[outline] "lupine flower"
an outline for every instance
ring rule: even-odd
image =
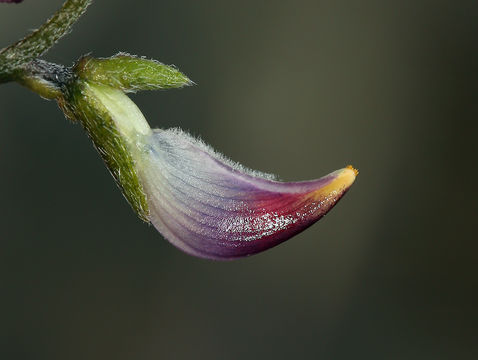
[[[68,104],[66,112],[82,122],[127,198],[137,212],[144,220],[153,224],[160,233],[174,245],[189,254],[209,259],[232,259],[257,253],[279,244],[313,224],[328,212],[346,192],[354,181],[357,173],[352,167],[341,169],[317,180],[287,183],[276,181],[272,176],[249,170],[227,159],[202,142],[178,129],[152,130],[139,109],[124,93],[146,87],[151,88],[153,81],[139,76],[138,80],[124,71],[108,71],[115,68],[111,62],[119,62],[122,69],[135,66],[127,61],[140,61],[142,66],[161,66],[177,73],[168,73],[168,81],[161,80],[163,85],[170,83],[186,85],[191,82],[175,69],[155,62],[122,54],[112,59],[82,59],[75,68],[80,80],[72,97],[66,100]],[[103,75],[106,68],[109,76]]]

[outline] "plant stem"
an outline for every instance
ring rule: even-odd
[[[14,80],[19,73],[19,68],[23,65],[30,62],[43,54],[48,50],[62,37],[69,32],[72,26],[85,11],[93,0],[67,0],[59,10],[44,24],[40,28],[21,40],[0,51],[0,83]]]

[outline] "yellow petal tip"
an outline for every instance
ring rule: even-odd
[[[357,170],[350,165],[342,169],[337,172],[338,173],[336,179],[334,179],[330,185],[334,188],[338,190],[342,190],[347,189],[352,185],[355,180],[358,173],[358,170]]]
[[[359,173],[358,169],[355,169],[352,165],[348,165],[347,167],[346,165],[346,169],[349,169],[353,171],[356,177]]]
[[[346,190],[352,185],[355,180],[358,173],[356,169],[351,166],[344,167],[346,168],[338,170],[331,174],[334,176],[333,180],[329,183],[314,192],[314,197],[317,199],[337,199],[341,197]]]

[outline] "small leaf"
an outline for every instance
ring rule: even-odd
[[[80,59],[74,68],[75,72],[82,78],[90,82],[93,82],[123,90],[125,92],[136,92],[140,90],[152,90],[174,88],[178,88],[194,84],[190,79],[174,67],[163,64],[157,61],[143,58],[124,53],[120,53],[110,58],[94,58],[87,56]]]

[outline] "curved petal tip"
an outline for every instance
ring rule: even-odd
[[[150,220],[163,236],[176,246],[187,253],[200,257],[219,260],[233,259],[254,254],[275,246],[307,228],[327,213],[347,191],[354,181],[358,172],[351,166],[338,170],[317,180],[285,183],[276,181],[254,172],[247,171],[226,159],[201,142],[178,130],[156,130],[147,140],[146,155],[140,165],[140,174],[147,197],[150,211]]]

